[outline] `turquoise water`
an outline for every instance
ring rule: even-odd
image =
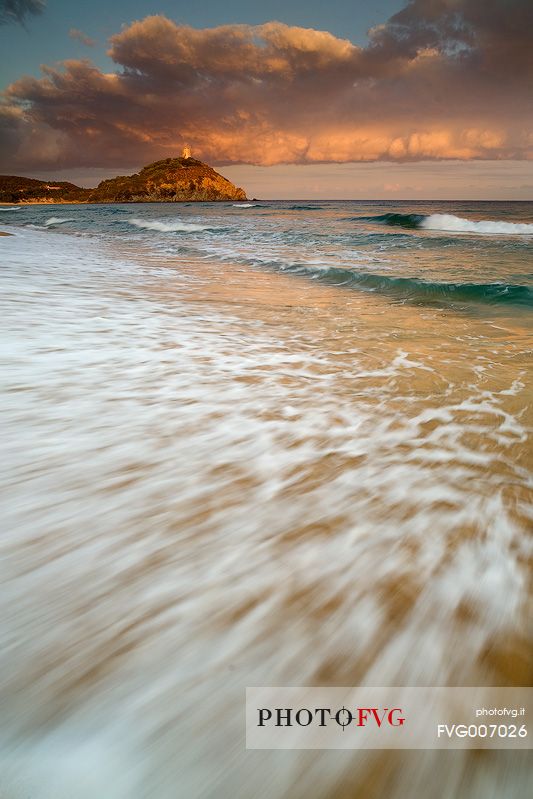
[[[277,202],[272,201],[234,204],[149,204],[106,206],[27,206],[5,212],[6,222],[99,237],[140,242],[160,254],[206,260],[218,259],[291,273],[355,289],[382,293],[399,302],[482,303],[533,307],[533,203],[461,202],[382,203],[378,202]]]

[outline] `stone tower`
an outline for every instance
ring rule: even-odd
[[[184,148],[183,146],[182,157],[183,159],[187,159],[191,158],[191,149],[188,144],[185,144]]]

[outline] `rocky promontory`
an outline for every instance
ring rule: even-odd
[[[164,159],[148,165],[133,175],[121,176],[102,181],[95,189],[85,189],[69,183],[38,180],[13,176],[0,176],[0,203],[60,203],[64,202],[85,203],[173,202],[241,201],[247,199],[244,190],[237,187],[207,164],[195,159],[182,157]]]
[[[144,167],[140,172],[129,176],[121,176],[101,182],[97,188],[93,190],[89,197],[88,202],[149,202],[210,201],[247,200],[246,195],[243,189],[237,187],[205,163],[192,158],[167,158]]]

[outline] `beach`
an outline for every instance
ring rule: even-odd
[[[449,796],[487,799],[524,798],[532,774],[527,752],[247,752],[242,741],[245,687],[305,685],[530,686],[531,536],[533,486],[531,337],[533,325],[533,203],[269,202],[131,206],[12,207],[1,212],[3,277],[2,316],[5,523],[0,701],[2,705],[0,794],[8,799],[21,796],[171,799],[185,797],[257,798]]]

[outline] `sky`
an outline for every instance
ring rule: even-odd
[[[242,0],[205,0],[200,4],[159,0],[157,5],[141,0],[70,2],[63,0],[0,0],[0,172],[68,180],[90,186],[113,174],[134,172],[150,161],[180,154],[185,141],[191,145],[194,156],[211,164],[254,197],[303,198],[533,199],[533,3],[529,0],[376,0],[372,3],[343,0],[265,0],[261,4]]]

